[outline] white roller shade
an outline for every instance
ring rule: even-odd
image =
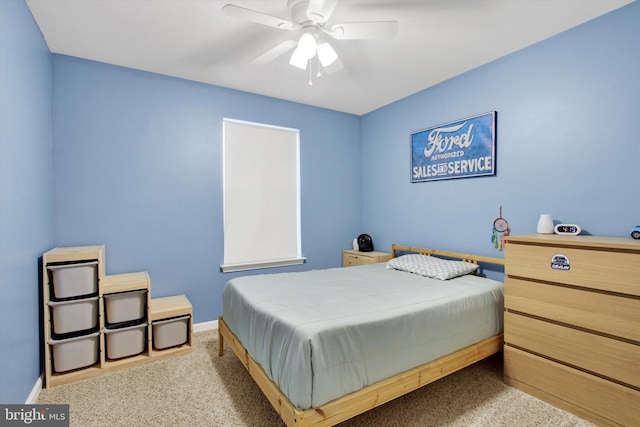
[[[302,263],[300,235],[299,170],[299,130],[282,128],[224,119],[224,258],[223,271],[234,271]]]

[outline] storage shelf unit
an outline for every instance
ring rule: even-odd
[[[505,255],[506,262],[504,340],[504,380],[508,384],[600,425],[623,426],[640,426],[640,301],[640,242],[629,238],[545,235],[508,236]]]
[[[169,357],[185,354],[192,351],[192,306],[184,295],[154,299],[151,298],[151,282],[147,272],[139,272],[111,275],[105,275],[105,245],[70,247],[55,248],[43,254],[43,285],[44,327],[45,387],[51,387],[95,376],[114,370],[138,365]],[[98,303],[98,343],[99,353],[96,363],[63,372],[55,372],[52,338],[56,338],[53,333],[53,317],[48,303],[54,300],[52,289],[53,285],[49,267],[56,265],[73,264],[97,259]],[[117,359],[108,359],[107,354],[106,334],[108,333],[106,300],[124,292],[140,292],[144,294],[144,317],[140,322],[146,322],[146,335],[143,351],[137,354]],[[186,342],[182,345],[160,351],[153,351],[152,320],[170,318],[174,313],[189,316],[189,327]]]

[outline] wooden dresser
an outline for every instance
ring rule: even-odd
[[[381,262],[385,262],[391,259],[391,254],[386,252],[375,251],[367,252],[363,252],[355,250],[343,250],[342,258],[343,262],[341,266],[346,267],[360,265],[377,263]]]
[[[505,260],[504,380],[508,384],[599,425],[640,426],[640,241],[627,238],[533,234],[507,237]]]

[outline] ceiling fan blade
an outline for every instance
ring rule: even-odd
[[[328,20],[336,6],[339,0],[309,0],[309,4],[307,8],[307,17],[313,21],[317,23],[324,23]]]
[[[281,43],[273,48],[265,52],[259,56],[249,62],[253,64],[259,65],[263,65],[273,60],[282,55],[297,45],[295,40],[290,40]]]
[[[334,25],[328,33],[336,39],[345,39],[343,40],[354,39],[381,40],[389,40],[394,39],[398,29],[398,21],[378,21],[376,22],[365,22],[343,23]]]
[[[287,20],[276,17],[252,10],[229,4],[222,7],[223,14],[230,17],[244,20],[256,23],[275,28],[282,29],[291,30],[299,28],[299,25]]]

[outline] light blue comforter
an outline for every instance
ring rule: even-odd
[[[376,382],[443,356],[502,332],[503,322],[503,283],[470,275],[443,281],[395,270],[386,270],[384,263],[370,265],[295,273],[268,274],[236,278],[228,281],[223,293],[223,319],[250,354],[295,406],[301,409],[316,407]]]

